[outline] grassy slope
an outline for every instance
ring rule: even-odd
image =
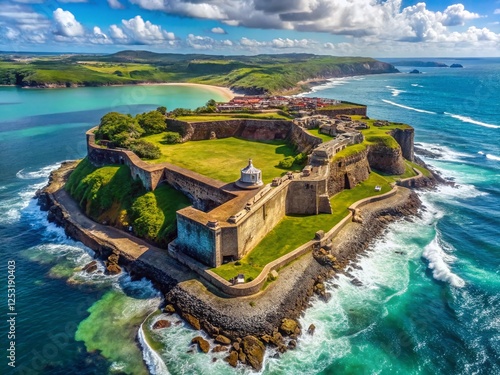
[[[147,193],[140,182],[131,179],[129,167],[122,165],[118,166],[112,165],[99,168],[93,166],[85,158],[70,176],[65,188],[79,203],[87,215],[99,222],[107,222],[110,226],[125,227],[131,225],[139,231],[141,236],[164,245],[174,236],[176,228],[176,211],[189,205],[189,200],[181,193],[167,185],[161,185],[153,192]]]
[[[160,146],[163,156],[151,162],[169,162],[224,182],[232,182],[240,179],[240,170],[248,164],[248,159],[252,158],[255,166],[262,170],[263,179],[265,183],[271,182],[273,178],[282,175],[286,170],[277,167],[280,160],[287,156],[295,155],[293,147],[282,141],[258,142],[232,138],[186,142],[181,144],[167,145],[161,143],[165,134],[158,134],[142,138],[148,141]]]
[[[27,63],[0,61],[0,83],[33,86],[46,84],[95,86],[100,85],[145,82],[190,82],[220,85],[255,92],[285,92],[298,89],[300,82],[313,78],[343,76],[363,74],[362,64],[375,61],[369,58],[320,56],[299,54],[287,55],[233,56],[232,57],[199,55],[158,54],[143,52],[126,51],[118,54],[99,57],[75,56],[66,59],[56,58],[35,59]],[[123,73],[121,77],[115,73],[117,70]]]

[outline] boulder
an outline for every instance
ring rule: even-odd
[[[314,324],[310,324],[309,328],[308,328],[307,332],[309,335],[313,335],[316,327],[315,326]]]
[[[288,344],[288,349],[292,350],[296,348],[297,344],[296,340],[290,340]]]
[[[152,328],[155,329],[160,329],[167,328],[171,326],[171,322],[167,320],[159,320],[155,322]]]
[[[210,336],[215,337],[218,335],[219,335],[219,328],[216,327],[209,322],[205,320],[201,321],[201,326],[203,329],[203,330],[207,332]]]
[[[82,270],[88,272],[86,273],[91,273],[97,270],[97,261],[94,260],[84,266]]]
[[[114,253],[110,254],[112,255],[109,255],[108,259],[107,259],[109,263],[111,263],[118,264],[119,260],[119,255]]]
[[[121,267],[117,265],[119,264],[113,263],[111,263],[107,262],[106,267],[106,274],[111,275],[115,275],[121,273]]]
[[[251,365],[255,370],[260,371],[262,368],[262,363],[264,358],[265,348],[264,344],[257,338],[249,335],[243,338],[241,345],[243,352],[246,356],[247,363]]]
[[[171,314],[175,313],[175,307],[171,304],[167,304],[169,305],[166,305],[164,309],[162,310],[166,313]]]
[[[281,333],[285,335],[289,335],[293,334],[298,326],[298,322],[292,319],[284,318],[281,323],[280,330]]]
[[[233,350],[230,353],[225,359],[232,367],[236,367],[238,363],[238,352]]]
[[[238,354],[238,358],[241,363],[246,364],[247,360],[246,355],[243,351],[243,350],[240,349],[239,353]]]
[[[190,314],[184,312],[183,317],[194,329],[198,330],[202,329],[201,328],[199,320]]]
[[[192,343],[196,343],[198,347],[199,350],[205,353],[208,353],[210,348],[210,346],[209,342],[204,339],[200,336],[197,336],[191,340]]]
[[[221,344],[225,345],[229,345],[231,344],[231,340],[228,338],[222,335],[218,335],[217,337],[216,335],[215,341]]]
[[[212,352],[216,353],[219,352],[223,352],[228,350],[226,346],[219,345],[215,346],[212,350]]]

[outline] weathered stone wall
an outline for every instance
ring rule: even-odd
[[[303,128],[293,123],[291,129],[288,139],[291,144],[295,146],[297,151],[303,153],[307,153],[317,146],[322,143],[322,139],[313,135],[309,133]]]
[[[190,219],[179,212],[177,212],[177,233],[176,246],[178,250],[208,265],[212,265],[216,263],[217,245],[217,232],[208,227]]]
[[[241,258],[258,244],[274,227],[285,216],[287,188],[279,186],[270,192],[268,197],[253,205],[250,212],[238,223],[237,232],[237,237],[238,249],[232,250],[223,249],[223,253],[230,253],[236,250],[236,257]]]
[[[345,189],[351,189],[358,183],[367,179],[371,170],[367,157],[368,151],[364,150],[358,153],[342,158],[333,159],[333,160],[330,164],[330,172],[328,178],[328,194],[331,196]]]
[[[315,215],[321,213],[331,213],[331,209],[327,210],[329,206],[325,206],[324,202],[321,201],[320,196],[323,195],[328,194],[326,179],[314,180],[309,181],[305,180],[296,180],[291,182],[288,188],[286,204],[286,215]]]
[[[402,153],[404,158],[411,161],[414,161],[414,128],[409,128],[407,129],[396,129],[391,132],[391,134],[401,147]]]
[[[222,121],[192,122],[190,123],[172,119],[167,119],[167,129],[179,132],[183,137],[184,142],[210,139],[213,133],[217,138],[238,137],[250,140],[283,140],[287,138],[291,130],[293,122],[285,120],[274,120],[238,119]]]
[[[366,116],[367,114],[367,108],[368,107],[364,106],[362,107],[344,108],[343,110],[342,108],[336,109],[324,109],[318,110],[318,114],[334,117],[338,115],[353,115]]]
[[[406,168],[405,165],[401,149],[400,147],[396,148],[390,148],[383,145],[370,145],[368,149],[368,161],[371,168],[381,171],[385,173],[396,175],[403,174]]]

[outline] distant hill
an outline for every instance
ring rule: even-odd
[[[96,86],[124,84],[175,82],[189,82],[223,86],[245,94],[291,94],[306,90],[310,84],[330,78],[372,74],[391,73],[399,72],[393,65],[370,58],[362,57],[339,57],[297,53],[287,54],[265,54],[250,56],[243,55],[235,56],[193,54],[158,53],[147,51],[133,51],[129,50],[107,55],[81,55],[35,58],[25,61],[0,60],[0,84],[11,84],[30,87],[55,87]]]
[[[391,62],[392,65],[399,66],[424,67],[448,67],[448,65],[443,63],[438,62],[426,61],[418,61],[402,60],[404,61],[399,61]]]

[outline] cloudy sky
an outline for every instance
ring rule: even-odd
[[[487,56],[500,56],[500,0],[464,0],[458,3],[451,0],[430,0],[423,2],[408,0],[57,0],[0,0],[0,50],[9,51],[76,52],[113,52],[125,49],[137,49],[165,52],[231,54],[306,52],[334,55],[358,55],[378,57]]]

